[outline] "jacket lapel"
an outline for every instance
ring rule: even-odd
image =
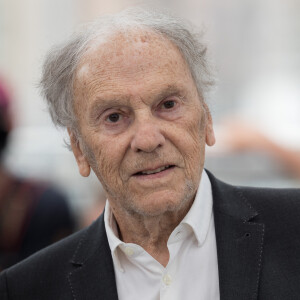
[[[113,264],[105,230],[103,214],[87,229],[86,233],[78,244],[77,248],[74,254],[71,262],[73,266],[73,271],[69,273],[68,277],[70,286],[74,300],[92,300],[96,299],[107,300],[118,300]]]
[[[258,288],[262,257],[264,230],[264,224],[254,222],[255,218],[258,214],[252,207],[239,188],[228,185],[217,180],[208,172],[212,185],[214,208],[214,215],[216,235],[218,259],[219,277],[220,295],[222,300],[242,300],[257,299]]]

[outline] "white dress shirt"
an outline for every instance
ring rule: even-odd
[[[105,226],[109,244],[112,254],[119,300],[178,300],[220,300],[219,287],[217,255],[214,222],[212,208],[212,194],[210,181],[205,171],[203,171],[201,181],[196,196],[195,200],[189,212],[181,222],[174,230],[170,236],[167,244],[170,255],[168,265],[164,267],[142,248],[136,244],[122,242],[118,237],[118,232],[115,220],[107,200],[105,212]]]

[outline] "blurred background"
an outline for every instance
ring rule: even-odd
[[[206,167],[221,179],[233,184],[284,187],[300,187],[300,8],[300,0],[225,0],[221,1],[213,0],[161,0],[160,4],[170,9],[179,15],[206,29],[206,38],[217,72],[217,88],[207,100],[212,112],[216,130],[217,143],[215,147],[208,149]],[[12,99],[13,127],[4,157],[5,167],[17,176],[44,180],[56,186],[66,194],[72,210],[80,227],[87,224],[100,213],[103,205],[103,191],[94,175],[87,178],[80,177],[74,157],[64,146],[65,132],[56,129],[52,124],[37,88],[44,56],[51,46],[66,39],[79,24],[93,19],[101,14],[118,11],[136,2],[127,0],[0,0],[0,79],[4,82]]]

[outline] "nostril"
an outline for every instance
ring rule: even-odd
[[[151,152],[158,148],[163,146],[165,142],[165,138],[163,134],[161,132],[159,127],[154,124],[150,123],[144,123],[142,124],[138,124],[133,134],[131,142],[131,147],[136,153],[141,152]]]

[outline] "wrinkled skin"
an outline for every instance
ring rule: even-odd
[[[214,137],[211,118],[207,107],[199,96],[188,67],[177,48],[170,42],[151,32],[132,31],[125,36],[118,34],[108,42],[101,42],[94,41],[82,60],[78,69],[74,89],[75,112],[78,120],[81,137],[78,144],[74,135],[70,130],[71,144],[82,176],[88,176],[91,167],[103,185],[116,219],[121,230],[127,226],[127,233],[133,220],[142,220],[155,217],[161,227],[169,227],[167,219],[172,220],[173,227],[180,222],[192,204],[202,173],[205,154],[205,144],[214,145]],[[174,167],[152,175],[140,175],[136,172],[147,171],[170,165]]]

